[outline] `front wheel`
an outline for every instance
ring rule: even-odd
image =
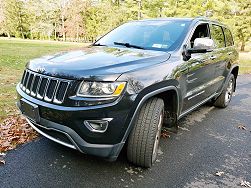
[[[231,74],[228,79],[227,82],[227,84],[220,95],[216,100],[214,103],[214,106],[218,107],[223,108],[227,107],[230,102],[234,91],[235,83],[235,78],[233,74]]]
[[[140,111],[135,123],[134,127],[129,137],[127,149],[127,157],[129,161],[137,165],[144,167],[151,167],[154,162],[156,161],[157,157],[160,138],[163,121],[164,113],[164,101],[159,98],[152,98],[147,101],[143,106]]]

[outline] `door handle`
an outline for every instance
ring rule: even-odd
[[[217,57],[212,55],[213,56],[210,56],[211,61],[212,60],[215,60]]]

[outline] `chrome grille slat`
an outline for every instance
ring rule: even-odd
[[[31,84],[33,81],[34,75],[30,73],[29,76],[26,86],[26,92],[29,93],[30,93]]]
[[[58,86],[57,91],[55,94],[54,98],[54,102],[58,104],[62,102],[60,101],[64,101],[65,96],[66,92],[60,91],[63,90],[67,91],[69,83],[67,82],[61,81],[63,82],[60,82]],[[64,87],[66,88],[64,90],[63,86]],[[66,84],[65,86],[62,85]]]
[[[47,93],[48,87],[51,81],[50,77],[49,79],[48,77],[45,87],[43,94],[43,98],[45,99]]]
[[[35,75],[34,82],[33,82],[31,90],[31,94],[34,98],[36,96],[36,92],[37,88],[40,78],[40,76],[36,74]]]
[[[70,80],[61,79],[53,77],[47,76],[37,73],[33,72],[29,70],[25,70],[20,84],[21,89],[29,95],[30,95],[44,101],[59,104],[63,103],[64,100],[70,84]]]
[[[57,80],[56,88],[53,95],[53,102],[56,103],[57,103],[56,97],[56,93],[57,94],[60,82],[58,81]]]
[[[35,80],[36,76],[36,74],[33,74],[33,79],[30,86],[30,92],[32,95],[32,91]]]
[[[25,90],[25,86],[26,84],[28,71],[25,71],[24,80],[23,79],[22,89]]]
[[[57,80],[51,80],[50,84],[48,85],[47,92],[46,92],[44,100],[49,101],[47,102],[51,102],[52,101],[55,94],[56,93],[59,81]],[[50,88],[51,87],[53,88]]]
[[[37,92],[38,95],[37,96],[38,98],[43,99],[45,91],[46,86],[48,81],[48,78],[44,77],[42,77],[41,80],[39,88]]]
[[[21,88],[23,85],[24,79],[26,71],[25,70],[22,76],[21,83]]]
[[[30,74],[31,73],[27,72],[25,81],[24,86],[26,89],[27,87],[27,86],[30,76]]]
[[[39,95],[38,92],[39,91],[42,79],[41,75],[39,78],[38,84],[36,90],[36,96],[37,98],[42,99]]]

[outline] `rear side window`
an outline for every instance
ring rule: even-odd
[[[211,36],[215,43],[217,48],[221,48],[225,47],[225,44],[223,31],[221,26],[216,25],[212,25],[211,28]]]
[[[232,35],[229,29],[225,28],[224,27],[224,32],[225,36],[226,46],[233,46],[234,44]]]

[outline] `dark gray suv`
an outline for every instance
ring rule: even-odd
[[[102,37],[89,47],[80,50],[64,52],[31,60],[26,66],[21,82],[17,85],[18,99],[17,104],[22,113],[26,116],[29,123],[35,130],[53,141],[88,154],[103,157],[109,160],[116,160],[123,146],[127,146],[127,155],[130,162],[145,167],[150,167],[156,159],[162,125],[173,131],[177,131],[177,120],[206,102],[210,101],[217,107],[224,108],[228,105],[235,90],[239,67],[237,63],[238,54],[235,48],[231,32],[228,27],[218,22],[203,18],[166,18],[135,21],[123,24]]]

